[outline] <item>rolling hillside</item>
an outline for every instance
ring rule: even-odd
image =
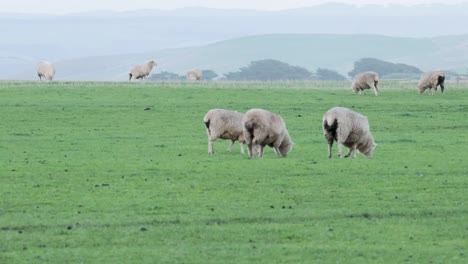
[[[245,37],[233,39],[196,47],[163,50],[151,52],[109,56],[99,56],[60,61],[57,64],[57,80],[127,80],[127,69],[133,64],[155,59],[159,64],[152,73],[163,71],[177,72],[183,74],[187,70],[194,67],[213,70],[220,74],[236,71],[241,67],[248,65],[250,61],[270,58],[275,59],[314,70],[318,67],[334,69],[344,74],[352,69],[354,61],[364,57],[372,57],[394,62],[410,64],[425,70],[435,69],[454,70],[465,73],[468,66],[468,35],[436,37],[432,38],[409,38],[372,35],[290,34],[274,34]],[[35,75],[30,71],[15,75],[13,79],[34,79]]]
[[[40,59],[59,63],[58,79],[95,80],[122,80],[131,64],[147,61],[149,56],[161,62],[156,70],[175,71],[181,73],[194,66],[215,70],[219,73],[233,71],[255,59],[274,58],[309,68],[326,67],[345,73],[350,70],[353,61],[364,56],[371,56],[396,62],[410,63],[422,68],[446,68],[466,72],[468,2],[454,4],[378,5],[355,5],[335,3],[321,4],[308,7],[278,11],[230,10],[193,7],[170,10],[138,10],[125,12],[99,11],[59,15],[16,13],[0,13],[0,79],[35,79],[34,66]],[[455,37],[436,37],[449,35]]]

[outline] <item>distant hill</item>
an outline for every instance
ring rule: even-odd
[[[396,63],[403,63],[415,66],[423,70],[440,69],[466,72],[468,57],[468,35],[427,38],[414,38],[392,37],[376,35],[342,35],[320,34],[274,34],[245,37],[233,39],[196,47],[173,49],[142,53],[108,56],[97,56],[66,60],[57,62],[57,78],[64,80],[126,80],[128,67],[136,63],[142,63],[151,59],[156,60],[158,64],[152,73],[166,71],[184,74],[189,69],[196,67],[202,69],[209,69],[221,74],[236,71],[241,67],[247,66],[251,61],[265,59],[276,59],[292,65],[300,66],[313,71],[319,67],[337,70],[344,75],[352,69],[355,61],[365,57],[376,58]],[[35,75],[30,72],[23,72],[13,78],[18,79],[34,79]]]
[[[447,4],[430,4],[409,6],[393,5],[368,5],[360,6],[334,3],[317,5],[310,7],[279,11],[229,10],[202,8],[187,8],[172,10],[145,10],[126,12],[116,12],[104,11],[63,15],[40,15],[0,13],[0,79],[13,78],[33,69],[33,65],[39,60],[46,59],[53,62],[95,56],[144,53],[163,54],[165,58],[178,51],[166,51],[169,49],[200,46],[203,51],[205,45],[228,39],[234,39],[245,47],[250,43],[241,43],[250,39],[238,39],[247,36],[270,35],[286,33],[290,34],[375,35],[381,35],[406,38],[416,38],[423,43],[422,38],[431,38],[442,35],[463,35],[468,33],[468,2],[453,5]],[[247,50],[239,54],[239,60],[222,66],[217,61],[215,66],[221,71],[233,69],[250,60],[245,53],[256,52]],[[226,44],[218,43],[211,47],[222,49],[233,42],[229,40]],[[125,55],[132,62],[138,58]],[[300,58],[289,58],[301,64]],[[266,49],[261,54],[270,55]],[[449,42],[441,46],[452,46]],[[379,58],[394,57],[384,55]],[[343,64],[349,63],[345,57]],[[340,70],[347,66],[338,66]],[[332,48],[339,43],[333,43]],[[179,69],[186,67],[182,64]],[[430,39],[430,46],[434,40]],[[448,39],[440,41],[452,41]],[[189,49],[191,55],[193,49]]]
[[[150,55],[162,60],[164,65],[181,73],[189,65],[202,64],[221,73],[237,69],[252,60],[268,58],[278,59],[308,67],[332,67],[344,73],[359,53],[378,53],[373,57],[407,63],[414,61],[421,68],[430,67],[434,62],[425,52],[434,50],[434,56],[448,62],[452,59],[453,63],[442,66],[458,70],[464,57],[466,43],[459,39],[468,33],[468,2],[456,4],[429,4],[409,6],[395,5],[355,5],[332,3],[281,11],[227,10],[195,7],[171,10],[145,10],[126,12],[103,11],[62,15],[40,15],[0,13],[0,79],[27,78],[26,72],[31,73],[37,61],[45,59],[63,64],[74,62],[99,62],[101,55],[110,60],[117,59],[112,68],[106,67],[101,78],[117,79],[128,65],[144,60]],[[87,78],[91,73],[74,73],[73,78]],[[389,49],[373,46],[364,42],[372,41]],[[332,51],[337,54],[332,56],[323,49]],[[288,45],[290,50],[281,49],[282,45]],[[327,54],[330,58],[326,60],[322,54]],[[422,54],[419,59],[413,54]],[[455,36],[440,38],[436,36]],[[310,45],[309,51],[304,45]],[[217,56],[217,51],[224,57]],[[408,47],[408,53],[403,53]],[[68,72],[64,77],[69,78]]]

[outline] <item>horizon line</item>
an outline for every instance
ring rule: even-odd
[[[4,11],[0,11],[0,16],[5,15],[25,15],[48,16],[58,16],[77,15],[99,13],[118,13],[122,14],[126,13],[145,12],[173,12],[194,9],[200,9],[224,11],[243,11],[258,12],[271,13],[288,11],[306,9],[329,5],[336,5],[351,6],[357,8],[362,8],[376,6],[384,8],[395,7],[413,8],[415,7],[424,6],[429,7],[433,5],[455,6],[460,5],[468,4],[468,0],[455,3],[445,3],[442,1],[438,2],[409,4],[395,3],[378,3],[380,4],[372,3],[362,4],[338,2],[326,2],[313,4],[305,6],[268,10],[270,9],[244,8],[225,8],[201,6],[193,5],[195,6],[190,6],[171,8],[142,8],[122,10],[100,9],[71,12],[67,11],[63,12],[30,12]]]

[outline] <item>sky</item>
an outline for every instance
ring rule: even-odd
[[[222,0],[7,0],[0,3],[0,13],[30,13],[53,14],[62,14],[102,10],[119,11],[126,11],[146,9],[158,9],[167,10],[193,6],[227,9],[244,9],[267,10],[280,10],[311,6],[328,2],[337,2],[354,4],[358,5],[373,4],[396,4],[409,5],[439,3],[453,4],[463,2],[467,2],[468,0],[228,0],[230,1]]]

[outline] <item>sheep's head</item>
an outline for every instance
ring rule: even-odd
[[[288,135],[283,141],[279,147],[279,151],[282,157],[286,157],[291,150],[292,150],[293,144],[293,143]]]
[[[152,67],[156,66],[158,64],[153,60],[152,60],[148,62],[148,66],[149,65]]]
[[[374,149],[378,146],[376,145],[379,145],[374,142],[371,143],[373,144],[364,151],[361,152],[367,157],[370,158],[373,156]]]
[[[360,90],[356,82],[354,80],[351,87],[353,89],[351,90],[355,93],[358,93]]]

